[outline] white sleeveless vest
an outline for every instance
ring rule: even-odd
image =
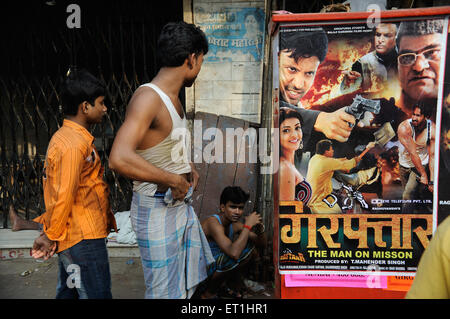
[[[412,137],[416,145],[417,154],[418,154],[421,161],[422,165],[427,165],[429,161],[429,156],[427,148],[427,142],[420,144],[416,142],[415,132],[414,128],[411,123],[411,118],[408,121],[412,129]],[[410,154],[400,142],[399,151],[399,164],[406,168],[413,168],[414,166],[413,162],[412,162]],[[429,141],[431,138],[431,121],[427,119],[427,128],[426,126],[427,133],[427,137],[426,141]]]
[[[172,131],[165,139],[158,144],[145,150],[136,150],[136,153],[143,157],[147,161],[157,167],[166,171],[176,174],[183,174],[191,172],[191,167],[189,163],[188,151],[190,146],[189,133],[186,124],[186,117],[181,118],[175,108],[171,100],[162,90],[152,83],[149,83],[141,85],[152,88],[158,93],[169,112],[172,122]],[[133,181],[133,191],[149,196],[153,196],[157,189],[157,184],[139,181]]]

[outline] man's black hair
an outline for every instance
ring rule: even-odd
[[[332,143],[331,141],[327,139],[324,139],[317,142],[316,147],[316,153],[322,155],[328,150],[332,147]]]
[[[231,202],[235,204],[239,204],[247,202],[249,198],[249,194],[242,190],[242,188],[238,186],[229,186],[225,187],[221,194],[220,199],[220,204],[226,205],[227,202]]]
[[[317,30],[311,31],[289,31],[280,33],[280,51],[287,50],[285,51],[291,52],[290,58],[293,58],[297,62],[299,58],[309,58],[315,55],[321,63],[325,58],[328,48],[328,40],[327,36],[322,28],[318,28]]]
[[[203,54],[207,54],[208,50],[208,42],[204,33],[201,29],[193,24],[189,24],[185,22],[181,21],[179,22],[171,22],[165,25],[162,30],[157,45],[157,57],[160,67],[176,67],[181,66],[190,54],[195,53],[196,55]]]
[[[428,119],[431,117],[432,113],[432,105],[431,107],[429,103],[425,103],[421,102],[414,105],[413,110],[413,112],[415,108],[419,108],[421,112],[421,115],[424,115],[426,119],[427,117]]]
[[[100,96],[105,96],[106,92],[105,86],[94,76],[85,69],[81,69],[79,70],[75,69],[69,71],[69,73],[63,84],[61,92],[61,100],[65,116],[69,115],[73,116],[77,115],[79,105],[85,101],[89,102],[91,105],[95,105],[95,100]]]

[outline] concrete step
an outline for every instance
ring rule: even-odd
[[[32,258],[31,251],[35,238],[39,235],[39,231],[33,230],[25,230],[13,232],[11,229],[0,229],[0,261],[4,260],[20,258]],[[137,245],[130,245],[117,243],[109,240],[107,246],[109,257],[135,257],[140,258],[139,249]]]

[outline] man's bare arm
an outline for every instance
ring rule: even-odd
[[[115,138],[111,151],[109,159],[109,167],[120,174],[134,180],[150,182],[160,185],[167,185],[173,189],[175,199],[183,198],[189,187],[188,182],[181,176],[163,170],[156,167],[137,154],[136,150],[142,141],[161,108],[161,102],[157,93],[150,90],[141,90],[133,96],[129,104],[124,122],[120,128]],[[185,194],[176,197],[177,190]]]
[[[240,258],[239,257],[247,244],[250,234],[250,230],[246,228],[243,228],[239,235],[237,239],[233,242],[225,235],[224,231],[223,226],[219,224],[217,220],[214,219],[210,221],[209,226],[208,232],[217,244],[221,250],[230,257],[236,260]],[[254,212],[249,215],[245,217],[245,222],[250,228],[262,221],[260,215]]]
[[[376,146],[375,142],[369,142],[365,149],[360,155],[355,158],[357,163],[359,163],[362,159],[370,150]]]
[[[249,234],[249,240],[250,240],[258,247],[265,247],[265,246],[267,243],[267,239],[264,231],[258,234],[252,231]],[[259,229],[264,229],[263,226],[263,224],[260,224],[261,228]],[[242,223],[241,224],[243,227]]]
[[[412,133],[411,128],[407,122],[403,122],[399,125],[398,132],[398,137],[400,142],[405,148],[408,152],[415,167],[421,175],[420,178],[420,182],[427,185],[428,183],[428,177],[426,172],[417,153],[416,145],[412,137]]]
[[[209,231],[210,235],[217,244],[219,246],[220,250],[230,257],[236,260],[240,258],[239,257],[246,245],[248,240],[248,236],[250,231],[247,229],[241,233],[237,239],[233,242],[224,234],[223,226],[219,224],[216,220],[212,220],[209,225]]]

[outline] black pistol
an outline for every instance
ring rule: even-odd
[[[345,110],[348,114],[350,114],[354,116],[356,120],[356,122],[360,120],[364,117],[364,113],[367,111],[377,114],[379,114],[380,110],[380,101],[378,100],[372,100],[364,98],[360,95],[356,95],[351,105],[346,107]],[[348,126],[353,127],[353,126],[350,122]]]

